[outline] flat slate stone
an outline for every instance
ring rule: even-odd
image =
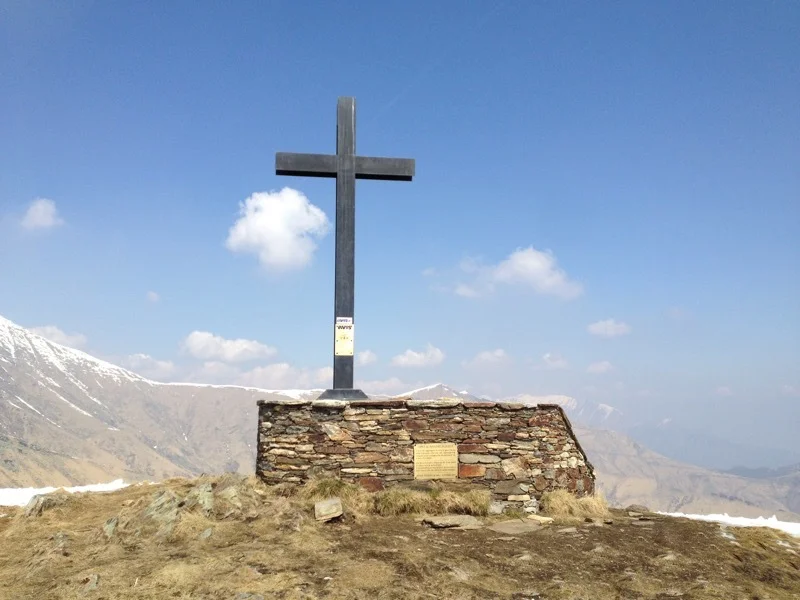
[[[538,531],[541,529],[541,525],[532,521],[511,520],[507,521],[504,521],[488,526],[488,529],[498,533],[513,535]]]
[[[515,495],[527,493],[530,488],[528,484],[515,480],[504,480],[497,483],[494,488],[494,493],[504,495]]]
[[[313,400],[311,404],[313,408],[331,408],[342,409],[347,408],[349,403],[345,400],[329,399],[324,399],[320,400]]]
[[[516,411],[524,409],[526,407],[523,403],[519,403],[499,402],[498,405],[502,410],[511,411]]]
[[[257,403],[260,406],[278,405],[287,406],[310,405],[312,401],[308,400],[291,398],[285,397],[280,398],[272,398],[259,400]]]
[[[553,518],[540,515],[536,514],[531,514],[527,516],[527,520],[528,519],[538,523],[542,525],[546,525],[551,523],[555,520]]]
[[[340,516],[343,514],[343,509],[341,501],[338,497],[334,497],[315,503],[315,518],[319,521],[327,521]]]
[[[391,399],[389,400],[356,400],[350,401],[350,406],[354,408],[404,408],[406,405],[406,399]]]
[[[436,400],[415,400],[411,399],[406,402],[406,406],[414,408],[446,408],[459,406],[463,403],[462,400],[453,398],[441,398]]]
[[[560,533],[577,533],[578,531],[576,527],[563,527],[557,530]]]
[[[468,515],[448,515],[444,516],[436,516],[426,517],[422,519],[422,523],[438,529],[445,528],[470,529],[479,529],[483,526],[476,517]]]

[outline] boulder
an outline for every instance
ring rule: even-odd
[[[106,537],[110,539],[115,535],[119,520],[118,517],[113,517],[108,519],[103,526],[103,530]]]
[[[37,517],[42,515],[46,511],[52,508],[65,504],[70,495],[66,492],[53,492],[49,494],[41,494],[33,496],[25,507],[24,512],[24,517]]]
[[[489,504],[488,514],[493,515],[499,515],[506,511],[507,506],[508,506],[506,502],[498,501],[494,501]]]
[[[530,500],[524,502],[523,506],[523,510],[527,513],[538,513],[540,510],[540,505],[537,499],[532,497]]]

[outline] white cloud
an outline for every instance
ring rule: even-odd
[[[308,389],[332,384],[333,367],[325,367],[317,369],[308,369],[298,368],[284,362],[258,367],[242,373],[237,376],[236,383],[240,385],[270,389]]]
[[[437,274],[437,270],[436,269],[432,267],[428,267],[422,271],[422,275],[425,277],[431,277]]]
[[[309,389],[329,386],[332,382],[333,371],[332,367],[327,367],[312,369],[295,367],[287,363],[277,363],[261,366],[248,370],[243,370],[237,366],[217,361],[207,361],[200,367],[191,372],[186,379],[191,382],[236,385],[269,389]]]
[[[316,241],[326,235],[330,228],[330,222],[323,211],[311,203],[304,194],[291,188],[285,187],[279,191],[254,193],[244,203],[240,203],[240,217],[229,231],[226,246],[230,251],[255,254],[264,268],[275,271],[299,269],[309,265],[317,246]]]
[[[455,287],[453,291],[456,295],[472,298],[477,297],[481,295],[479,291],[473,287],[462,283],[458,283]]]
[[[375,363],[378,358],[376,354],[370,350],[366,350],[357,353],[356,360],[356,364],[360,366],[364,366]]]
[[[550,370],[555,370],[566,369],[568,365],[567,361],[561,355],[547,352],[542,356],[543,368]]]
[[[214,384],[234,384],[241,371],[238,367],[225,363],[217,361],[205,361],[202,366],[191,371],[185,379],[190,382]]]
[[[217,360],[229,363],[272,357],[277,353],[276,349],[254,340],[240,339],[229,340],[205,331],[192,331],[183,342],[183,348],[194,357],[203,360]]]
[[[587,371],[588,373],[597,374],[601,374],[606,373],[612,370],[613,368],[612,364],[608,361],[600,361],[591,364],[588,366]]]
[[[719,396],[728,397],[733,395],[733,392],[731,388],[727,386],[721,386],[716,388],[715,393],[715,394]]]
[[[478,354],[470,360],[464,361],[463,365],[466,367],[486,365],[495,365],[507,361],[509,357],[503,349],[499,349],[483,351]]]
[[[147,378],[159,381],[164,380],[174,375],[176,368],[172,361],[168,361],[158,360],[146,354],[139,353],[127,356],[122,365]]]
[[[403,367],[419,367],[434,366],[443,362],[445,355],[443,351],[429,344],[424,352],[419,352],[409,349],[399,355],[395,356],[392,360],[392,365]]]
[[[147,300],[152,303],[156,303],[160,301],[160,295],[156,292],[152,291],[148,291],[146,295]]]
[[[390,395],[402,393],[414,387],[406,383],[395,377],[384,380],[373,380],[371,381],[363,380],[355,382],[355,386],[369,395],[373,395],[386,394]]]
[[[525,286],[539,294],[556,296],[565,299],[573,299],[584,293],[581,284],[571,280],[562,268],[558,266],[556,258],[551,251],[541,251],[530,246],[526,248],[518,248],[505,259],[494,265],[483,265],[478,258],[469,257],[460,262],[459,269],[463,273],[471,276],[469,283],[460,282],[450,288],[451,292],[460,296],[473,298],[489,294],[495,291],[496,286],[501,284]]]
[[[29,206],[21,222],[22,227],[29,230],[38,229],[48,229],[56,227],[65,223],[58,214],[56,206],[53,200],[42,198],[36,198]]]
[[[531,247],[523,249],[517,249],[506,259],[493,268],[492,279],[496,282],[511,284],[521,284],[533,288],[537,293],[557,296],[566,299],[573,299],[582,293],[582,286],[578,283],[570,280],[565,272],[557,266],[556,258],[550,250],[542,252]]]
[[[788,396],[800,396],[800,390],[794,386],[786,384],[781,387],[781,394]]]
[[[616,321],[616,320],[612,318],[592,323],[587,327],[587,331],[592,334],[603,337],[611,338],[629,334],[631,331],[631,327],[623,322]]]
[[[87,342],[87,338],[83,335],[78,333],[68,334],[55,326],[49,325],[45,326],[31,328],[30,331],[51,341],[62,345],[77,349],[83,348]]]

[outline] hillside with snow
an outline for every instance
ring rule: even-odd
[[[169,476],[250,468],[256,435],[255,402],[277,392],[244,387],[157,383],[80,351],[57,344],[0,317],[0,486],[56,485],[106,480],[110,476],[131,480],[162,479]]]

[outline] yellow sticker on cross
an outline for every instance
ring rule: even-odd
[[[354,356],[354,326],[352,317],[337,317],[335,325],[335,341],[334,356]]]

